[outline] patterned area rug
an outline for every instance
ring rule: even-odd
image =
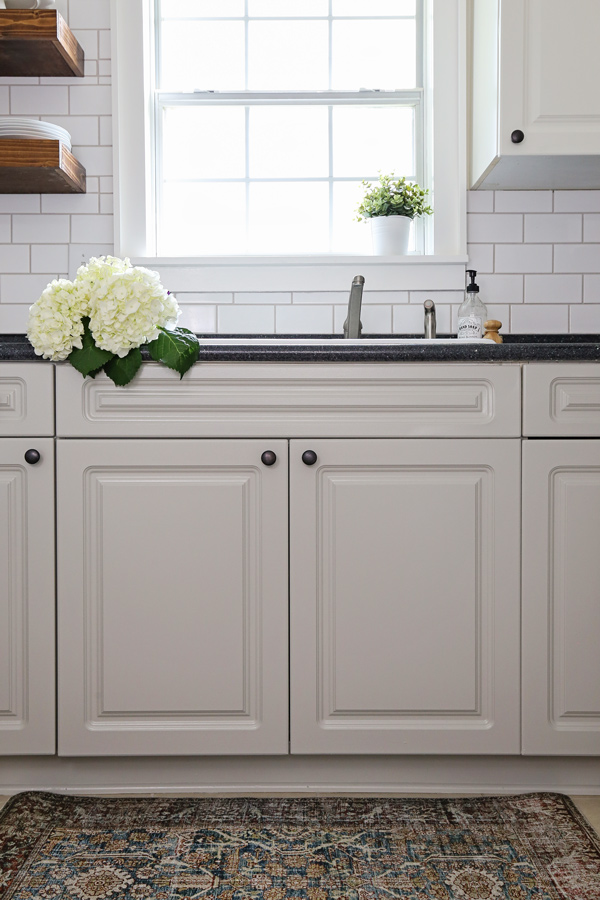
[[[36,792],[17,795],[0,814],[0,896],[5,900],[173,900],[180,898],[217,898],[221,900],[394,900],[600,900],[600,845],[595,834],[568,798],[550,793],[497,798],[445,799],[107,799],[67,797]]]

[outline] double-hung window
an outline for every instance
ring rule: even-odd
[[[429,189],[434,217],[414,223],[410,249],[415,257],[458,256],[464,252],[464,0],[112,0],[116,127],[117,252],[144,259],[196,260],[199,265],[226,257],[236,260],[293,257],[311,262],[370,255],[369,226],[356,222],[356,209],[364,192],[363,181],[376,182],[379,173],[402,175]]]
[[[156,179],[156,240],[158,255],[368,252],[368,228],[356,222],[356,208],[364,191],[361,182],[376,180],[378,171],[393,172],[424,184],[425,174],[423,0],[156,0],[155,29],[156,63],[155,115]],[[423,251],[425,237],[420,229],[413,236],[413,247]]]

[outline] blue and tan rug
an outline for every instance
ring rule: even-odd
[[[69,797],[33,792],[15,796],[0,814],[0,897],[4,900],[194,900],[217,898],[221,900],[395,900],[600,900],[600,846],[597,836],[568,798],[550,793],[496,798],[446,799],[106,799]]]

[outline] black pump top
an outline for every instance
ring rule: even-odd
[[[477,274],[476,270],[467,270],[466,273],[470,279],[470,283],[467,285],[466,290],[468,292],[479,292],[479,286],[475,282],[475,278]]]

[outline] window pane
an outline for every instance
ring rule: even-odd
[[[221,17],[244,16],[244,0],[161,0],[161,14],[163,18],[185,17],[189,18],[208,17]]]
[[[164,179],[169,180],[228,178],[243,178],[245,174],[245,122],[244,109],[240,107],[183,107],[166,109],[164,114],[163,167]]]
[[[199,184],[166,183],[163,188],[158,254],[188,256],[230,254],[245,252],[245,185],[241,183],[229,184],[225,183]]]
[[[328,0],[248,0],[248,13],[250,17],[295,17],[328,16]]]
[[[416,0],[368,0],[368,3],[363,0],[333,0],[333,16],[414,16],[416,13]]]
[[[364,195],[365,187],[359,182],[335,182],[333,188],[333,234],[332,253],[352,253],[369,255],[371,251],[370,227],[363,222],[356,222],[356,210]]]
[[[316,90],[328,88],[328,25],[326,21],[295,21],[286,22],[278,21],[253,21],[249,23],[249,44],[248,89],[253,90]]]
[[[329,173],[328,138],[328,111],[326,107],[254,107],[250,108],[250,178],[289,177],[327,177]]]
[[[349,106],[333,108],[333,177],[375,177],[379,171],[386,173],[393,171],[399,175],[410,176],[415,174],[415,166],[413,146],[413,123],[414,113],[412,108],[387,106],[371,107],[358,107]]]
[[[355,90],[363,88],[393,90],[414,88],[416,84],[416,41],[414,20],[364,20],[358,21],[333,21],[332,89],[337,90]]]
[[[244,22],[208,21],[200,22],[178,21],[165,21],[162,30],[162,74],[161,89],[166,90],[243,90],[245,85],[244,58]]]
[[[256,254],[329,252],[329,236],[328,183],[310,183],[278,182],[274,183],[255,183],[250,185],[250,216],[249,251]]]

